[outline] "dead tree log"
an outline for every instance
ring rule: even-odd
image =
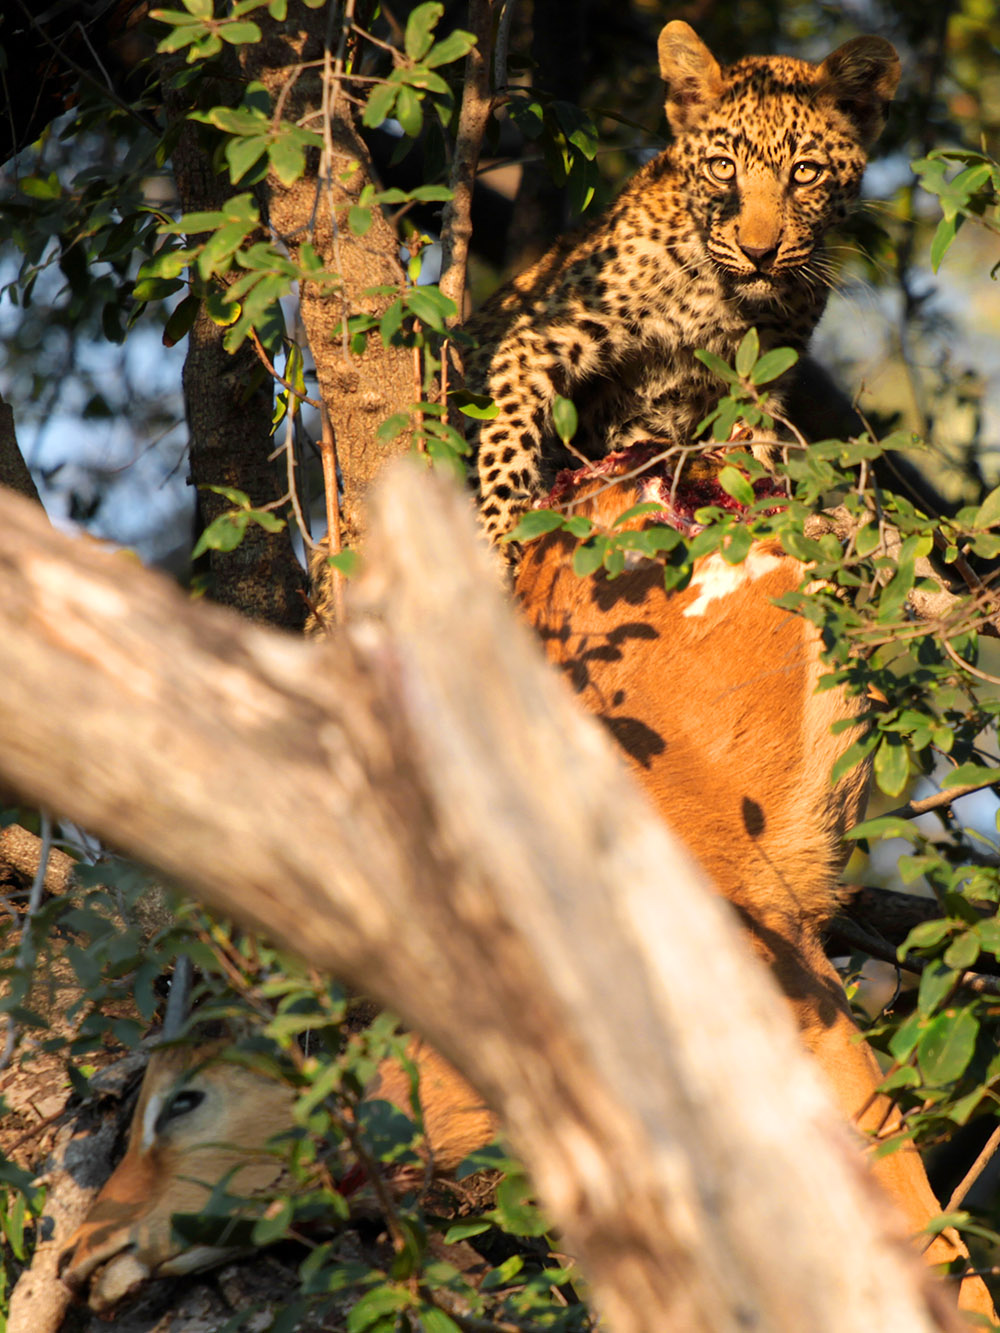
[[[460,1067],[501,1114],[553,1218],[590,1276],[596,1298],[615,1333],[837,1330],[849,1327],[913,1333],[956,1326],[901,1241],[798,1045],[788,1014],[721,903],[705,891],[697,870],[633,788],[597,724],[580,715],[494,587],[460,500],[408,465],[384,481],[376,508],[370,571],[358,591],[352,628],[337,641],[314,647],[243,622],[218,607],[192,605],[164,581],[52,532],[36,509],[14,496],[0,495],[0,735],[0,776],[29,799],[79,822],[177,879],[208,904],[258,928],[397,1009]]]

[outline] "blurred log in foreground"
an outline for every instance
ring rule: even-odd
[[[165,581],[59,536],[26,501],[0,495],[0,562],[6,594],[0,613],[0,777],[28,799],[71,818],[177,879],[207,904],[259,929],[392,1006],[457,1064],[501,1115],[569,1251],[578,1254],[614,1333],[838,1330],[847,1327],[914,1333],[957,1326],[910,1255],[800,1049],[784,1004],[682,849],[642,802],[597,724],[581,715],[495,587],[461,500],[424,473],[399,465],[376,492],[371,569],[357,592],[351,630],[338,642],[315,647],[250,625],[217,608],[191,605]]]

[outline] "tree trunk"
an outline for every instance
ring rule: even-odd
[[[32,801],[72,818],[186,884],[197,896],[382,999],[441,1047],[501,1114],[569,1251],[578,1255],[615,1333],[874,1330],[913,1333],[957,1326],[900,1238],[799,1046],[786,1007],[682,849],[646,807],[597,724],[579,713],[498,594],[461,500],[418,470],[400,465],[380,489],[368,577],[358,590],[351,632],[322,647],[296,642],[182,597],[161,579],[55,534],[24,500],[0,495],[0,563],[7,592],[0,607],[0,774]]]
[[[240,489],[249,495],[252,505],[263,506],[279,500],[286,489],[270,456],[275,446],[271,433],[273,383],[248,341],[233,355],[224,346],[225,329],[215,323],[202,305],[191,329],[183,374],[184,397],[190,438],[191,483],[196,487],[200,519],[203,527],[233,507],[231,501],[209,489],[214,486]],[[238,546],[232,551],[211,550],[208,554],[212,598],[252,619],[291,629],[302,629],[307,615],[306,574],[295,556],[288,527],[274,534],[252,523]],[[199,128],[184,119],[171,159],[181,208],[184,213],[219,209],[236,192],[226,176],[218,174],[199,140]],[[187,114],[187,103],[164,82],[167,113],[174,121]]]
[[[372,224],[363,237],[355,237],[345,223],[347,212],[374,177],[367,148],[356,129],[346,90],[334,81],[331,95],[329,133],[333,164],[327,181],[319,178],[314,157],[304,177],[286,187],[271,170],[266,181],[269,224],[297,263],[304,243],[311,242],[327,270],[340,276],[341,291],[325,295],[316,282],[302,283],[299,296],[301,317],[316,367],[322,397],[334,427],[343,483],[341,510],[344,543],[355,545],[361,534],[364,497],[371,482],[388,455],[408,445],[405,434],[392,448],[376,440],[376,428],[388,415],[406,410],[415,397],[412,352],[400,346],[384,347],[377,333],[370,336],[364,353],[349,355],[344,337],[334,330],[354,314],[383,315],[394,297],[371,289],[405,285],[397,235],[376,204],[371,211]],[[292,0],[288,21],[279,25],[255,15],[264,32],[264,41],[244,49],[247,76],[263,83],[287,120],[316,126],[322,102],[323,69],[301,67],[305,61],[322,61],[324,50],[335,44],[340,26],[330,26],[337,6],[308,9],[298,0]]]

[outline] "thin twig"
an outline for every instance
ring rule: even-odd
[[[345,615],[344,600],[343,573],[337,566],[329,563],[329,558],[338,555],[342,551],[341,534],[341,519],[338,486],[336,436],[330,415],[325,406],[321,410],[322,433],[320,447],[324,481],[327,524],[327,573],[330,583],[336,623],[343,624]]]
[[[295,423],[297,419],[296,402],[295,397],[290,397],[288,402],[287,423],[284,448],[286,463],[286,474],[288,489],[287,498],[291,505],[305,547],[309,550],[315,550],[318,545],[312,538],[307,520],[302,510],[299,498],[295,475]]]
[[[984,672],[978,668],[973,666],[960,657],[947,638],[942,637],[941,645],[947,656],[965,671],[989,684],[1000,685],[1000,678],[989,673]]]
[[[439,287],[456,305],[456,313],[447,321],[452,326],[463,319],[467,260],[472,231],[471,216],[472,193],[485,128],[493,107],[493,99],[490,88],[490,68],[493,7],[490,0],[472,0],[469,7],[469,24],[477,40],[466,59],[463,93],[453,159],[448,183],[453,196],[444,206],[441,229],[442,260]]]
[[[950,1198],[943,1208],[946,1213],[953,1213],[988,1166],[1000,1147],[1000,1126],[999,1124],[984,1144],[982,1151],[953,1190]]]
[[[510,33],[516,0],[501,0],[502,7],[497,27],[497,34],[494,55],[494,86],[497,94],[505,94],[508,84],[507,71]]]
[[[299,391],[286,379],[278,373],[262,345],[255,329],[251,325],[250,336],[253,346],[258,358],[275,381],[301,401],[318,410],[322,405],[321,400],[314,399]]]
[[[1000,782],[1000,772],[996,779],[970,784],[947,787],[925,798],[911,801],[886,813],[883,817],[893,817],[909,819],[950,806],[953,802],[965,796],[978,791],[995,788]]]
[[[417,443],[417,447],[423,452],[425,448],[424,427],[424,412],[417,404],[424,400],[423,385],[423,372],[421,350],[418,336],[415,340],[412,350],[413,390],[414,416],[413,437]],[[421,326],[419,321],[414,321],[414,332],[418,334]]]

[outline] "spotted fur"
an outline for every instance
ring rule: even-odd
[[[499,292],[467,326],[479,346],[466,357],[468,387],[494,397],[500,413],[481,427],[476,459],[481,518],[488,538],[496,542],[546,489],[568,458],[551,427],[554,395],[573,398],[581,420],[574,446],[593,459],[652,435],[683,444],[719,399],[719,383],[693,355],[701,347],[731,361],[745,332],[756,326],[763,351],[778,345],[803,349],[824,308],[828,287],[821,246],[825,231],[844,217],[857,195],[869,147],[879,133],[899,76],[899,61],[890,43],[879,37],[855,37],[817,66],[789,57],[747,57],[723,70],[687,23],[668,22],[659,39],[660,69],[668,88],[666,109],[675,140],[637,174],[605,215],[586,231],[561,241],[535,265]]]

